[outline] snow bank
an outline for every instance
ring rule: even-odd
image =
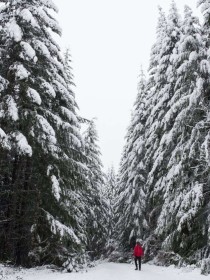
[[[168,267],[164,267],[147,264],[142,264],[142,271],[134,271],[134,264],[126,264],[106,263],[102,263],[93,268],[86,270],[81,271],[77,273],[63,273],[52,269],[48,269],[45,267],[29,269],[17,269],[1,266],[0,267],[0,279],[9,280],[47,280],[100,280],[134,280],[138,279],[151,280],[160,280],[164,279],[175,280],[195,280],[210,279],[205,276],[200,274],[200,270],[192,267],[188,267],[180,269],[177,269],[172,266]]]

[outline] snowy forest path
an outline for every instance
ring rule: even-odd
[[[32,269],[19,271],[19,274],[14,273],[5,279],[12,280],[20,279],[23,280],[86,280],[136,280],[138,279],[147,280],[202,280],[207,279],[206,276],[201,275],[199,269],[186,268],[180,269],[174,268],[173,266],[169,267],[164,267],[146,264],[142,265],[142,271],[135,271],[135,267],[134,264],[105,263],[101,263],[93,268],[81,272],[75,273],[67,273],[53,272],[50,270],[42,268],[36,269],[38,268]]]

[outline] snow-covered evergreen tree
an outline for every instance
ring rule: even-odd
[[[174,93],[174,86],[176,78],[176,73],[172,63],[172,59],[175,47],[180,37],[180,18],[174,1],[173,0],[167,19],[162,18],[162,28],[159,29],[158,38],[161,38],[157,60],[159,61],[154,78],[154,86],[149,88],[151,92],[149,95],[152,99],[150,97],[150,112],[146,124],[145,144],[146,148],[146,152],[145,156],[146,160],[146,165],[148,169],[148,179],[146,184],[150,195],[148,203],[150,216],[148,218],[150,229],[153,232],[157,225],[157,221],[163,200],[165,186],[164,176],[167,172],[167,163],[170,153],[173,148],[167,136],[170,126],[167,125],[164,120],[167,113],[170,107],[169,103]]]
[[[145,125],[147,117],[145,109],[145,103],[147,92],[147,86],[143,71],[141,71],[139,84],[138,85],[138,93],[133,112],[130,126],[127,133],[126,142],[124,150],[124,157],[120,166],[119,175],[119,179],[117,209],[118,220],[117,225],[117,229],[121,245],[124,249],[128,249],[132,245],[136,238],[145,238],[145,232],[147,229],[147,223],[145,218],[146,212],[146,191],[145,187],[147,171],[146,170],[144,160],[145,148],[144,143]]]
[[[71,56],[69,48],[67,48],[64,53],[64,70],[67,77],[67,80],[69,84],[70,85],[76,86],[75,85],[73,81],[74,76],[73,76],[71,64],[72,60],[71,62]]]
[[[150,60],[148,72],[149,73],[148,86],[151,89],[157,86],[155,80],[156,79],[158,78],[156,73],[157,73],[159,65],[159,60],[160,54],[162,47],[162,42],[167,32],[167,26],[166,17],[164,12],[161,7],[158,7],[159,11],[158,24],[157,22],[156,33],[156,41],[153,45],[151,49],[150,58]],[[153,99],[153,98],[149,101],[151,102]],[[149,97],[150,96],[146,97],[149,98]]]
[[[115,230],[115,222],[116,224],[115,215],[115,205],[116,201],[117,185],[117,177],[113,166],[111,166],[108,170],[105,175],[105,181],[104,186],[102,190],[102,195],[106,202],[107,206],[107,231],[106,246],[105,251],[106,257],[109,257],[110,253],[117,248],[116,241],[118,241],[118,238],[116,238],[116,234],[118,237],[118,233]]]
[[[88,177],[89,181],[89,186],[86,198],[86,202],[87,232],[87,248],[92,258],[98,257],[102,255],[104,247],[107,237],[107,231],[106,224],[107,216],[106,218],[107,207],[104,199],[102,196],[102,190],[104,186],[104,174],[102,169],[103,167],[100,157],[101,155],[100,149],[98,145],[98,136],[94,120],[91,120],[89,123],[84,135],[85,154],[87,158]]]
[[[164,250],[165,258],[169,257],[169,251],[179,255],[177,259],[187,260],[194,262],[209,257],[209,227],[210,215],[209,200],[210,196],[209,181],[209,160],[210,156],[209,143],[210,138],[209,107],[209,45],[209,16],[210,6],[209,1],[200,0],[199,4],[204,14],[204,24],[202,29],[197,18],[193,16],[190,8],[186,6],[183,22],[181,21],[174,0],[172,3],[169,15],[166,19],[161,9],[157,30],[157,40],[152,48],[148,81],[141,89],[144,93],[143,112],[136,107],[133,112],[131,124],[128,129],[126,137],[126,143],[120,165],[119,178],[119,189],[117,195],[116,230],[120,233],[119,240],[124,248],[128,248],[129,238],[132,244],[132,238],[138,236],[145,238],[145,248],[146,255],[151,257],[157,254],[159,249]],[[136,195],[141,198],[145,198],[146,204],[140,206],[133,201]],[[144,228],[144,235],[136,231]],[[136,105],[140,101],[138,95]],[[137,191],[143,190],[143,195]],[[135,226],[132,221],[137,221]],[[139,169],[139,165],[145,167]]]
[[[76,109],[75,97],[70,87],[69,73],[67,73],[59,47],[51,35],[51,31],[60,35],[61,31],[50,10],[57,12],[57,8],[51,0],[2,0],[4,4],[0,11],[1,25],[0,45],[5,47],[1,50],[1,67],[0,72],[1,78],[0,112],[1,127],[0,140],[0,161],[1,175],[0,180],[1,192],[0,196],[1,214],[1,231],[0,235],[1,251],[0,260],[10,260],[17,264],[26,265],[46,263],[53,263],[61,265],[70,257],[82,251],[84,237],[83,230],[84,223],[83,214],[83,200],[79,190],[86,187],[86,170],[82,153],[82,140],[79,130],[79,124]]]
[[[200,7],[204,17],[204,20],[202,28],[202,38],[205,44],[206,58],[201,61],[200,66],[202,74],[201,76],[202,96],[202,109],[203,113],[200,121],[198,124],[199,133],[201,130],[200,144],[201,142],[199,169],[197,169],[200,175],[200,180],[203,186],[204,204],[202,216],[205,222],[205,231],[208,227],[207,233],[206,231],[207,236],[206,245],[202,251],[202,258],[209,258],[209,254],[210,234],[209,236],[210,228],[210,208],[209,204],[210,196],[210,170],[209,166],[210,158],[210,105],[210,100],[209,96],[210,92],[210,56],[209,50],[210,46],[210,41],[209,37],[210,33],[210,5],[209,1],[202,0],[198,0],[198,6]],[[209,268],[208,271],[209,274]]]
[[[167,167],[168,172],[163,178],[167,186],[164,195],[164,201],[160,216],[158,220],[158,225],[155,231],[164,239],[163,248],[168,250],[172,250],[185,257],[191,255],[195,249],[201,248],[205,243],[205,239],[206,231],[201,230],[204,226],[203,221],[200,217],[203,206],[203,187],[198,174],[201,171],[199,167],[200,163],[199,148],[202,142],[201,132],[202,126],[200,122],[203,118],[205,114],[202,107],[202,81],[201,83],[202,70],[201,65],[205,57],[204,46],[201,35],[198,19],[192,16],[192,12],[190,8],[186,6],[184,20],[182,26],[182,32],[180,40],[177,45],[175,53],[172,62],[177,71],[176,83],[174,89],[174,94],[169,103],[170,107],[164,119],[165,123],[172,124],[170,131],[167,135],[169,141],[173,143],[173,147]]]

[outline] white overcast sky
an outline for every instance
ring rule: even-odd
[[[169,0],[125,0],[53,0],[59,9],[57,18],[63,31],[62,39],[59,42],[62,48],[69,47],[72,55],[72,64],[74,77],[76,100],[80,108],[79,114],[84,117],[91,119],[95,117],[97,118],[96,124],[99,137],[99,144],[102,154],[102,160],[105,170],[110,166],[113,165],[117,171],[123,148],[125,142],[124,138],[130,121],[131,112],[137,93],[137,79],[141,64],[145,71],[148,69],[151,47],[155,40],[155,36],[158,13],[157,5],[159,5],[168,13],[171,1]],[[180,13],[183,14],[183,8],[185,4],[189,5],[195,12],[196,16],[201,13],[196,7],[197,0],[175,0]]]

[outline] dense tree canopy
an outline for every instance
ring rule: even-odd
[[[204,14],[204,24],[200,25],[199,20],[192,13],[191,9],[185,5],[183,20],[179,15],[174,0],[167,18],[160,7],[160,16],[158,22],[156,43],[152,46],[150,65],[147,79],[144,83],[144,87],[137,96],[137,100],[144,100],[143,113],[146,119],[141,119],[142,112],[136,110],[135,104],[130,126],[127,133],[126,141],[119,171],[119,196],[117,208],[120,223],[125,226],[121,228],[120,242],[128,249],[127,245],[134,238],[144,238],[146,253],[146,258],[150,259],[163,253],[172,252],[177,255],[176,260],[194,262],[204,259],[209,255],[209,146],[209,57],[209,1],[198,1]],[[136,181],[132,181],[135,176],[141,177],[145,180]],[[138,202],[138,212],[144,207],[145,211],[139,213],[134,209]],[[139,220],[135,225],[136,213]],[[139,169],[140,164],[145,169]]]
[[[87,258],[96,259],[114,253],[115,259],[119,261],[125,260],[137,238],[143,240],[146,260],[154,259],[160,263],[169,264],[198,263],[203,260],[203,267],[207,267],[210,253],[210,174],[210,7],[209,0],[199,0],[198,4],[203,14],[203,25],[193,14],[191,9],[186,5],[182,19],[173,0],[167,17],[160,7],[156,33],[156,41],[152,47],[148,72],[145,75],[141,69],[137,90],[137,95],[126,136],[118,173],[112,167],[105,175],[103,167],[95,122],[80,117],[73,89],[74,83],[69,49],[62,53],[52,34],[62,35],[57,21],[54,17],[57,9],[52,0],[0,0],[0,17],[1,21],[0,36],[0,240],[0,261],[9,261],[14,264],[27,266],[47,264],[54,264],[65,267],[70,271],[75,270],[87,262]],[[86,126],[84,134],[80,131]]]

